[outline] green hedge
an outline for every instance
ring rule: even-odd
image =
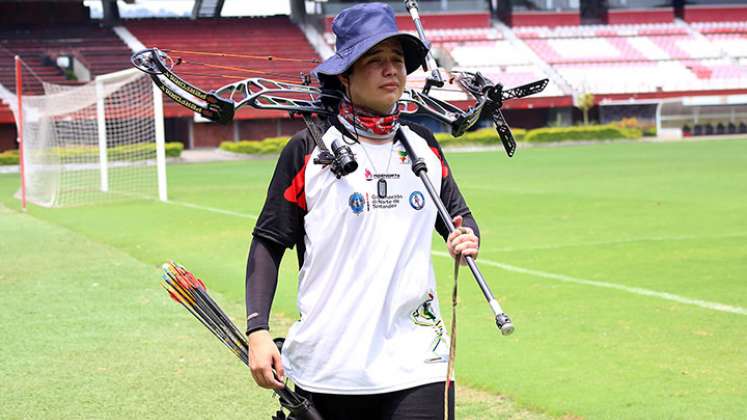
[[[622,126],[618,124],[610,124],[608,125],[600,125],[544,128],[529,130],[517,128],[511,129],[516,142],[547,142],[581,140],[600,140],[639,139],[643,134],[639,128]],[[453,147],[483,145],[501,145],[500,141],[495,128],[485,128],[465,133],[459,137],[454,137],[448,133],[438,133],[434,135],[442,147]],[[253,140],[244,140],[237,142],[223,142],[219,145],[221,149],[229,152],[247,154],[277,154],[284,148],[290,138],[284,137],[273,137],[261,141]]]
[[[528,142],[547,142],[568,141],[591,140],[606,140],[629,139],[635,139],[640,138],[642,134],[639,128],[625,128],[611,124],[606,125],[583,126],[565,127],[555,127],[535,129],[528,132],[525,139]]]
[[[16,165],[19,163],[18,150],[9,150],[4,152],[0,152],[0,165]]]
[[[147,144],[135,144],[112,147],[107,150],[107,156],[110,161],[137,160],[156,159],[156,146],[152,143]],[[99,155],[97,146],[70,146],[50,148],[46,152],[52,157],[57,157],[65,159],[98,160]],[[11,150],[0,153],[0,165],[18,165],[18,150]],[[183,144],[179,142],[167,142],[165,145],[165,153],[166,157],[179,157],[183,150]]]
[[[238,142],[228,141],[220,143],[220,149],[230,152],[246,154],[278,154],[285,146],[290,139],[287,137],[272,137],[261,141],[255,140],[243,140]],[[449,134],[443,133],[439,133],[435,135],[442,147],[447,146],[486,145],[493,145],[500,144],[496,131],[492,128],[488,128],[466,133],[462,137],[455,138]],[[514,129],[512,130],[517,141],[521,141],[526,134],[526,130],[520,129]]]
[[[166,157],[176,157],[176,158],[180,157],[184,147],[183,143],[179,142],[166,142],[165,145],[165,153]]]
[[[278,154],[285,146],[289,142],[289,137],[276,137],[272,138],[268,138],[262,141],[244,140],[237,142],[222,142],[220,145],[220,149],[230,152],[246,154]]]
[[[468,132],[459,137],[454,137],[448,133],[438,133],[434,135],[442,147],[480,145],[500,145],[500,140],[496,131],[494,128],[485,128]],[[511,130],[516,141],[523,141],[526,135],[527,131],[523,129],[517,128]]]
[[[133,160],[144,160],[156,158],[156,147],[154,143],[139,143],[134,144],[111,147],[107,149],[107,153],[108,159],[112,161]],[[66,147],[58,147],[48,150],[51,154],[67,159],[73,158],[88,159],[98,159],[98,146],[68,146]],[[167,142],[165,145],[165,153],[167,157],[179,157],[183,149],[183,144],[179,142]]]

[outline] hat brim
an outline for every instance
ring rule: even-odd
[[[429,49],[419,38],[410,34],[401,32],[395,32],[380,34],[367,38],[350,48],[337,52],[312,70],[312,74],[316,76],[323,84],[327,80],[341,74],[345,73],[359,58],[376,45],[388,39],[398,38],[402,44],[405,62],[406,72],[410,74],[423,64]]]

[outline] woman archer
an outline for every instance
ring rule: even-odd
[[[433,227],[443,236],[451,256],[478,256],[478,228],[432,133],[421,126],[400,121],[397,104],[405,88],[406,76],[422,65],[428,49],[418,38],[398,30],[392,9],[381,3],[366,3],[343,10],[333,21],[337,52],[312,71],[325,89],[337,89],[345,94],[321,139],[329,149],[333,140],[344,140],[360,162],[356,171],[339,179],[325,166],[312,163],[320,151],[306,129],[293,137],[280,155],[264,206],[255,227],[247,263],[246,284],[247,328],[251,373],[259,387],[281,388],[286,375],[296,384],[298,392],[311,400],[324,419],[435,419],[444,417],[444,391],[448,357],[448,342],[440,316],[430,249]],[[268,320],[284,249],[296,246],[299,260],[298,299],[299,320],[291,327],[280,355],[268,331]],[[459,229],[450,234],[411,168],[409,158],[397,136],[405,136],[417,154],[425,159],[430,179]],[[449,388],[448,415],[453,418],[453,387]]]

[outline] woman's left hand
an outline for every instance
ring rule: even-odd
[[[455,258],[459,254],[461,255],[460,262],[461,266],[466,264],[463,256],[470,256],[475,259],[477,258],[479,250],[479,239],[469,227],[462,227],[463,216],[458,216],[453,219],[456,230],[449,235],[447,239],[447,247],[450,255]]]

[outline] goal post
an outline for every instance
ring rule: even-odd
[[[153,94],[154,117],[155,129],[155,134],[157,161],[157,174],[159,199],[164,202],[168,200],[166,174],[165,136],[163,105],[163,98],[162,93],[157,86],[149,81]]]
[[[96,78],[96,101],[97,123],[98,142],[99,154],[100,188],[102,192],[109,192],[108,167],[108,155],[107,148],[106,125],[106,119],[104,102],[105,100],[105,95],[103,83],[104,79],[102,78]]]
[[[15,120],[17,125],[19,156],[19,169],[21,181],[20,191],[22,207],[22,211],[26,211],[26,203],[27,199],[26,190],[25,164],[24,155],[24,142],[23,140],[24,122],[22,101],[23,93],[22,62],[19,56],[14,56],[16,91],[16,107],[18,111],[15,116]]]
[[[50,207],[65,207],[136,198],[156,198],[167,201],[166,168],[162,95],[147,76],[134,68],[99,76],[86,84],[66,85],[43,83],[44,95],[22,96],[19,101],[22,105],[11,108],[17,116],[22,112],[24,117],[23,126],[24,154],[28,200],[35,204]]]

